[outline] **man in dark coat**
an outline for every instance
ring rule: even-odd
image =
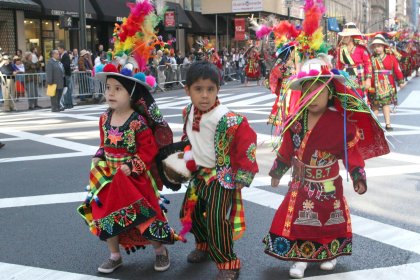
[[[73,107],[73,103],[72,96],[73,86],[71,76],[72,73],[71,68],[71,61],[70,57],[68,53],[61,44],[58,48],[59,53],[61,58],[61,62],[63,66],[64,70],[65,78],[65,85],[63,86],[67,87],[67,91],[64,94],[63,102],[65,110],[66,109],[74,108]]]

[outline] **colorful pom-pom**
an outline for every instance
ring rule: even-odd
[[[104,71],[103,70],[105,66],[106,65],[100,64],[96,66],[95,66],[94,70],[95,68],[95,73],[99,73]]]
[[[146,76],[146,83],[152,88],[154,88],[156,85],[156,81],[155,77],[148,75],[150,76]]]
[[[103,72],[109,72],[118,73],[117,67],[114,65],[110,63],[111,64],[107,64],[103,69]]]
[[[144,73],[143,72],[139,72],[137,73],[133,76],[133,77],[141,81],[142,82],[146,82],[146,77]]]
[[[195,161],[193,160],[188,161],[186,162],[186,166],[189,171],[193,172],[197,170],[197,166]]]
[[[122,69],[120,74],[124,75],[125,76],[132,77],[132,72],[133,74],[132,70],[125,68]]]

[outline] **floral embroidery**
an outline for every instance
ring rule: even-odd
[[[277,158],[276,158],[271,169],[269,173],[270,176],[278,179],[282,178],[285,173],[287,172],[290,167],[288,166]]]
[[[153,102],[149,107],[148,109],[149,113],[153,120],[154,120],[159,123],[163,122],[163,117],[160,110],[155,102]]]
[[[111,127],[108,132],[108,137],[107,137],[110,141],[111,144],[117,146],[118,142],[122,140],[122,137],[120,137],[124,134],[121,132],[119,132],[118,128],[113,128]]]
[[[129,123],[131,124],[129,126],[131,130],[136,131],[141,127],[142,123],[140,121],[136,120],[133,121]]]
[[[270,233],[264,238],[265,248],[265,252],[273,256],[283,260],[306,261],[316,260],[317,261],[321,260],[322,261],[333,259],[341,255],[350,255],[352,251],[352,242],[351,238],[338,238],[326,244],[322,244],[314,241],[300,240],[291,240],[285,237]]]
[[[239,169],[238,170],[235,177],[235,182],[237,182],[242,184],[245,186],[250,186],[254,177],[254,174],[251,172]]]
[[[290,249],[290,241],[283,237],[279,237],[275,239],[273,243],[273,251],[277,253],[279,255],[284,256]]]
[[[302,256],[306,258],[310,258],[313,254],[315,251],[315,246],[312,242],[308,241],[306,241],[300,246],[300,250],[302,254]]]
[[[222,185],[226,185],[231,186],[233,182],[232,177],[232,170],[229,166],[229,168],[223,167],[218,173],[218,178]]]
[[[249,160],[253,163],[255,162],[256,158],[256,145],[253,143],[248,147],[247,152],[247,156]]]

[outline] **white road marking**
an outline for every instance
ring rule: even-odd
[[[58,280],[56,279],[65,280],[107,280],[105,279],[111,280],[116,278],[108,278],[98,277],[90,275],[86,275],[55,270],[46,269],[28,266],[12,264],[0,262],[0,271],[1,279],[4,280]]]
[[[420,108],[420,91],[418,90],[413,90],[407,97],[398,107],[405,108]]]
[[[389,280],[404,279],[411,280],[418,279],[420,272],[420,262],[415,263],[405,264],[402,265],[383,268],[378,268],[362,270],[355,271],[342,273],[332,273],[328,275],[317,276],[313,277],[305,277],[305,279],[310,280],[338,280],[336,279],[345,280],[361,280],[372,279]]]

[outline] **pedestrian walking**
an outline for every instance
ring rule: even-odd
[[[190,229],[195,238],[195,249],[187,256],[187,261],[191,263],[199,263],[205,261],[209,255],[216,264],[219,271],[216,279],[238,279],[241,264],[240,259],[235,255],[233,248],[233,241],[240,238],[245,229],[244,213],[242,205],[241,192],[242,187],[249,187],[258,169],[255,155],[256,149],[256,134],[249,125],[246,118],[231,111],[225,106],[220,103],[217,96],[220,88],[219,70],[209,61],[200,61],[192,64],[187,73],[185,90],[192,103],[183,110],[184,124],[183,140],[191,142],[191,149],[196,168],[191,167],[194,172],[186,193],[180,215],[183,228],[179,235],[184,236]]]
[[[50,96],[51,104],[51,112],[59,112],[65,109],[61,107],[60,102],[64,86],[64,77],[65,79],[64,69],[62,64],[59,60],[59,51],[55,49],[51,51],[51,57],[46,66],[46,81],[49,86],[56,85],[56,90],[54,95]]]
[[[378,118],[379,112],[379,108],[382,107],[385,121],[385,129],[388,131],[392,131],[390,114],[391,110],[390,105],[396,106],[398,103],[397,99],[396,80],[402,90],[405,84],[403,74],[399,66],[398,59],[394,56],[389,48],[389,44],[385,38],[382,35],[378,34],[371,43],[371,48],[373,49],[374,53],[372,57],[373,75],[372,84],[369,93],[369,99],[372,109]]]
[[[352,254],[352,233],[349,208],[344,197],[342,179],[339,173],[338,159],[342,160],[353,181],[354,191],[363,195],[367,189],[364,160],[389,153],[389,148],[382,129],[377,123],[375,116],[371,114],[367,105],[355,91],[349,91],[345,85],[346,79],[335,70],[331,71],[328,63],[322,57],[306,61],[295,79],[290,83],[291,95],[299,91],[302,95],[293,107],[300,108],[281,122],[282,141],[272,168],[269,173],[272,187],[278,186],[281,178],[292,167],[292,174],[287,194],[274,216],[270,230],[264,239],[266,253],[281,260],[293,261],[289,273],[292,278],[302,278],[309,262],[319,262],[321,270],[334,270],[338,257]],[[351,117],[351,121],[347,119],[347,110]]]
[[[257,80],[257,85],[259,85],[261,73],[260,63],[260,59],[258,51],[256,50],[254,46],[251,46],[249,50],[248,49],[245,55],[246,59],[246,65],[244,71],[245,71],[246,79],[246,85],[248,85],[249,80]]]

